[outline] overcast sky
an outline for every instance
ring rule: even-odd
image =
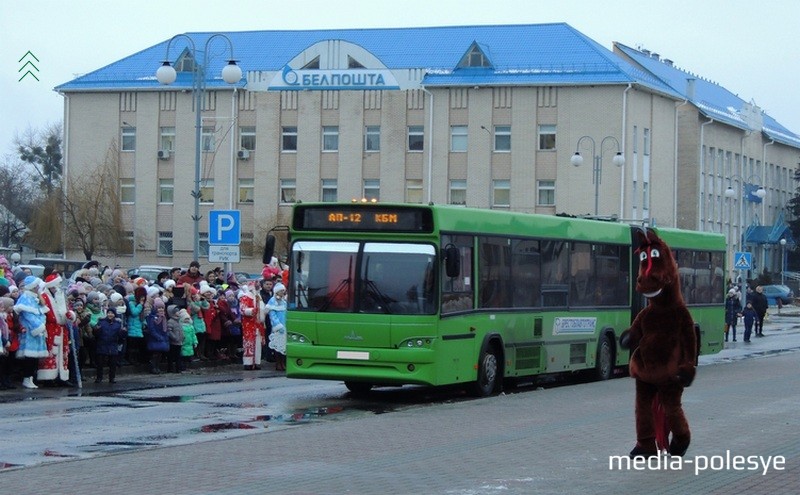
[[[479,2],[464,0],[293,0],[237,0],[233,1],[145,0],[109,1],[87,0],[5,0],[0,3],[0,156],[13,152],[13,137],[31,127],[38,129],[63,119],[63,99],[52,88],[77,76],[102,67],[183,32],[433,26],[487,24],[525,24],[565,22],[610,50],[613,41],[658,52],[681,68],[721,84],[747,101],[753,101],[795,134],[800,134],[800,67],[800,0],[496,0]],[[18,70],[29,59],[19,60],[29,51],[37,57],[38,81]]]

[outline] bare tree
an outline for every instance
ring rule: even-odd
[[[118,151],[116,142],[112,142],[107,151],[103,162],[79,177],[71,176],[66,178],[67,192],[63,197],[65,240],[66,245],[79,247],[88,261],[96,251],[103,248],[115,253],[131,248],[124,238],[121,204],[119,194]]]
[[[21,136],[16,136],[14,142],[20,160],[31,165],[39,177],[41,189],[46,190],[48,197],[60,183],[62,174],[62,123],[54,123],[39,131],[30,128]]]
[[[57,253],[62,251],[61,244],[62,234],[61,203],[61,189],[57,188],[54,193],[42,200],[34,206],[32,215],[28,225],[28,231],[25,237],[25,242],[38,251],[53,253]]]
[[[24,169],[24,165],[12,166],[4,163],[0,168],[0,243],[6,247],[16,246],[20,244],[27,229],[27,225],[34,214],[36,203],[41,200],[40,195],[31,185],[30,176]]]

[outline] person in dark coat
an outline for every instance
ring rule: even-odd
[[[145,338],[148,352],[150,352],[150,374],[161,374],[160,365],[162,360],[162,356],[169,352],[170,343],[167,322],[167,318],[164,301],[160,298],[156,298],[153,303],[153,308],[146,320]]]
[[[767,298],[763,293],[763,286],[757,286],[755,292],[749,294],[749,300],[752,304],[756,312],[757,316],[755,322],[755,336],[759,337],[763,337],[763,322],[768,309],[768,302]]]
[[[126,334],[121,321],[117,316],[115,309],[111,308],[106,310],[106,318],[101,319],[97,324],[95,328],[96,348],[95,352],[96,356],[97,373],[95,383],[102,383],[104,363],[109,367],[109,383],[115,383],[115,377],[119,352],[119,343],[125,338]]]
[[[733,337],[733,341],[736,342],[736,329],[739,316],[741,317],[742,307],[738,292],[732,288],[728,293],[728,295],[725,301],[725,341],[728,341],[729,332],[732,330]]]

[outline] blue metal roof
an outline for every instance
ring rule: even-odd
[[[653,75],[640,69],[592,40],[565,23],[527,25],[504,25],[332,30],[224,32],[234,46],[234,55],[243,71],[279,71],[291,60],[307,48],[321,41],[342,40],[361,46],[380,60],[389,69],[423,68],[427,72],[422,84],[428,86],[477,85],[544,85],[637,84],[675,98],[681,97],[675,90]],[[57,91],[147,90],[161,87],[155,77],[155,71],[166,56],[167,40],[56,87]],[[218,75],[228,58],[229,48],[223,39],[215,39],[211,44],[211,59],[208,65],[207,87],[227,86]],[[473,43],[477,44],[491,61],[491,69],[457,69],[458,63]],[[216,33],[186,33],[199,51],[203,51],[207,40]],[[173,63],[187,46],[186,40],[179,36],[171,45],[169,58]],[[190,74],[180,74],[172,87],[191,87]],[[239,86],[246,86],[244,77]]]
[[[690,73],[633,48],[615,42],[615,47],[645,70],[668,85],[681,95],[681,99],[686,99],[696,106],[702,114],[717,121],[745,130],[758,130],[763,132],[767,137],[785,145],[800,148],[800,136],[790,131],[781,125],[773,118],[761,110],[762,129],[752,129],[741,111],[748,103],[719,84],[704,79],[697,75]],[[688,79],[694,79],[694,90],[689,89]]]

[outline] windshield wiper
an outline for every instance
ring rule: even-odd
[[[368,275],[370,263],[369,257],[368,256],[365,262],[364,283],[366,287],[366,294],[378,303],[378,308],[382,309],[384,313],[391,314],[389,304],[395,301],[386,296],[380,289],[374,281],[370,280]]]
[[[320,307],[318,311],[322,312],[327,311],[330,306],[336,298],[345,288],[349,289],[352,282],[352,279],[350,275],[352,272],[352,255],[350,258],[348,270],[348,277],[342,280],[333,292],[327,295],[324,302]],[[349,307],[352,307],[352,302],[350,302]]]

